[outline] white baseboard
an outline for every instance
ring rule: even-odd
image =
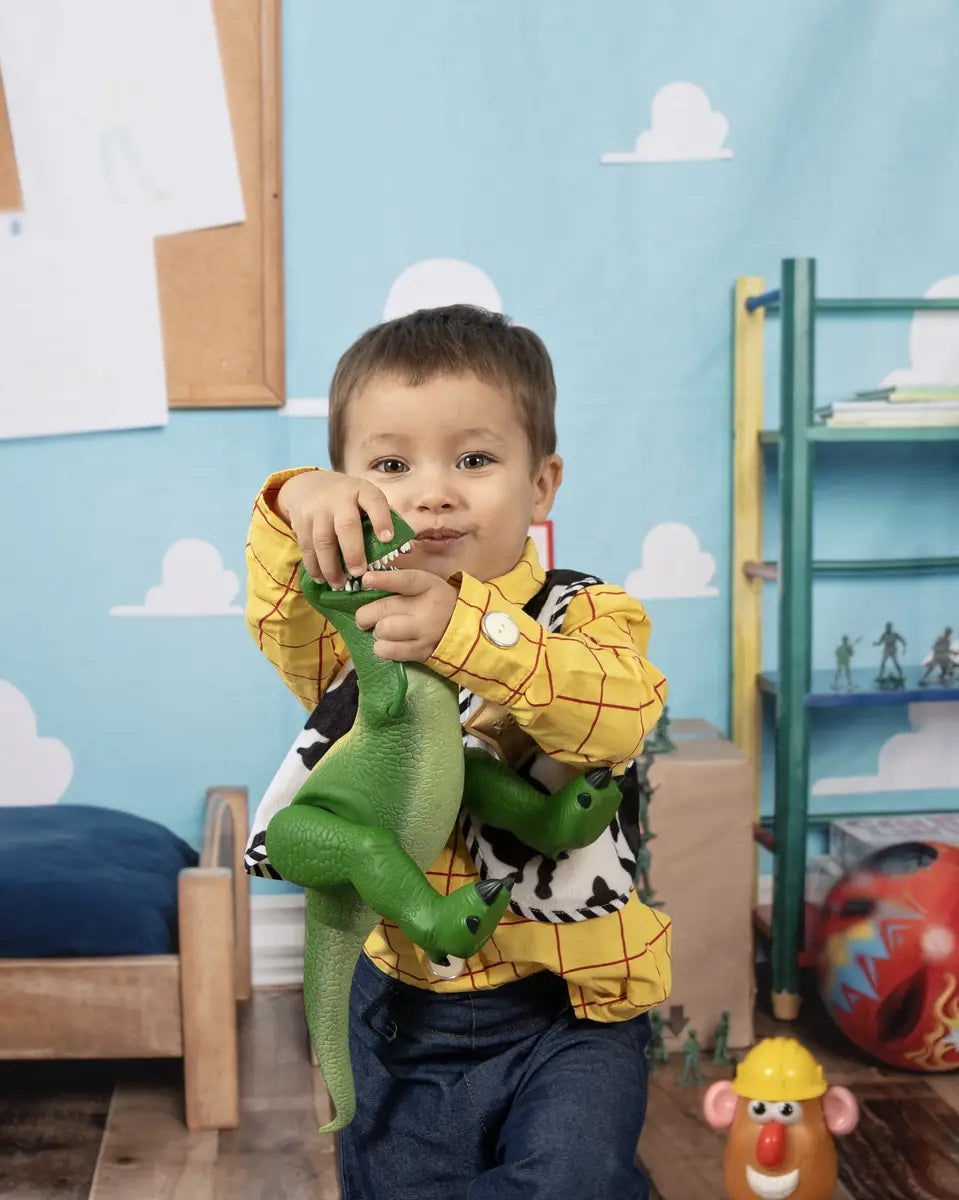
[[[305,933],[304,932],[304,902],[302,894],[283,894],[279,895],[254,895],[251,900],[251,927],[252,981],[254,987],[261,987],[302,984]]]

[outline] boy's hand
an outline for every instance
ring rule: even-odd
[[[458,596],[457,590],[443,579],[426,571],[411,569],[399,569],[392,571],[367,572],[361,581],[364,588],[388,591],[394,595],[370,602],[357,610],[356,625],[362,629],[372,629],[374,634],[374,653],[383,660],[424,662],[434,652],[449,624]]]
[[[371,482],[332,471],[312,470],[293,476],[282,485],[277,495],[276,506],[295,534],[307,572],[315,579],[324,581],[334,588],[342,588],[347,580],[340,560],[340,549],[350,574],[359,577],[368,565],[361,530],[361,513],[367,513],[379,540],[388,541],[393,534],[389,504],[383,492]]]

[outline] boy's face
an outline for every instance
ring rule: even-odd
[[[351,398],[345,417],[343,473],[371,480],[383,491],[391,507],[407,520],[417,535],[412,551],[402,559],[402,567],[425,570],[446,578],[460,569],[483,581],[508,572],[520,558],[530,523],[547,517],[562,474],[562,460],[553,454],[533,468],[527,436],[511,397],[471,375],[438,377],[415,387],[389,376],[376,376]]]

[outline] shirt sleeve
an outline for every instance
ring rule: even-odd
[[[294,475],[313,468],[297,468],[271,475],[256,498],[251,518],[246,548],[247,584],[245,615],[248,628],[258,647],[275,668],[285,684],[309,711],[313,709],[334,675],[349,655],[335,628],[305,598],[299,586],[298,577],[302,556],[293,531],[276,510],[276,498],[282,484]]]
[[[575,765],[607,764],[615,768],[628,762],[640,751],[644,738],[657,722],[667,697],[666,677],[645,658],[651,624],[643,606],[621,589],[606,584],[584,588],[570,601],[561,633],[551,634],[518,606],[508,603],[495,588],[464,573],[460,578],[457,605],[446,632],[426,665],[488,700],[508,707],[516,720],[548,755]],[[519,640],[510,648],[495,644],[483,631],[483,617],[490,612],[505,613],[519,630]]]

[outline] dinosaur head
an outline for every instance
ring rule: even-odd
[[[301,564],[300,582],[304,595],[312,606],[330,618],[337,613],[353,614],[366,603],[389,594],[383,590],[362,588],[360,579],[349,575],[344,589],[334,590],[324,581],[314,580]],[[367,563],[372,571],[394,569],[393,564],[396,557],[409,552],[415,534],[411,527],[394,511],[390,510],[393,529],[393,537],[384,543],[376,537],[370,519],[364,514],[362,518],[362,531]],[[341,562],[346,572],[346,567],[341,555]]]

